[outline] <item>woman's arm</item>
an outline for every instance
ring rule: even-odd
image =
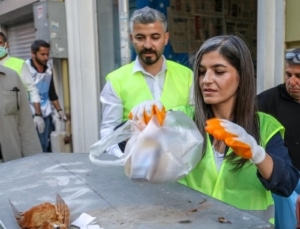
[[[293,166],[289,156],[287,147],[284,145],[284,141],[279,133],[278,133],[272,137],[266,146],[266,150],[267,154],[265,160],[261,163],[257,165],[258,171],[258,176],[265,188],[269,190],[278,195],[285,196],[289,196],[295,188],[299,180],[299,173],[297,169]],[[269,170],[272,165],[272,171],[269,177],[264,173]]]

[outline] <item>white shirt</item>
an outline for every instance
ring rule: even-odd
[[[100,101],[102,105],[102,121],[100,129],[100,134],[101,138],[105,137],[109,135],[113,132],[115,127],[121,123],[123,119],[123,105],[121,100],[116,93],[112,87],[111,82],[106,82],[100,96]],[[164,84],[166,69],[167,69],[166,65],[166,61],[164,57],[164,58],[161,70],[158,74],[154,76],[144,70],[143,66],[142,66],[137,57],[135,61],[132,73],[133,74],[137,72],[141,72],[145,78],[147,84],[153,97],[153,100],[160,100]],[[105,152],[113,155],[120,158],[123,154],[118,145],[113,145],[106,150]]]
[[[224,154],[221,153],[215,150],[213,146],[214,157],[217,169],[219,171],[224,160]]]
[[[32,78],[32,76],[25,61],[24,62],[21,70],[20,77],[25,89],[29,95],[30,101],[30,102],[35,103],[40,103],[40,97],[38,91]],[[0,64],[3,66],[5,66],[5,62],[11,58],[8,54],[6,57],[1,60],[0,59]]]
[[[100,134],[101,138],[111,135],[117,125],[121,124],[123,120],[123,105],[121,100],[116,93],[112,87],[111,82],[106,82],[102,91],[100,95],[100,101],[102,105],[102,122],[100,128]],[[153,97],[153,100],[160,100],[162,94],[165,78],[167,68],[165,56],[164,58],[161,70],[158,74],[154,76],[147,72],[145,70],[139,61],[138,56],[135,61],[132,73],[141,72],[145,78],[147,84]],[[117,157],[121,157],[123,154],[118,145],[117,144],[110,147],[106,150],[106,153],[111,154]],[[192,105],[192,90],[190,90],[190,102]]]

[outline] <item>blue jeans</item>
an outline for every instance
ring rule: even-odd
[[[275,208],[275,229],[292,229],[296,228],[297,223],[296,214],[296,202],[297,198],[300,193],[300,181],[299,181],[297,186],[294,191],[289,197],[285,197],[279,196],[275,194],[272,194],[274,200]]]
[[[45,123],[45,128],[43,133],[39,133],[37,129],[38,136],[42,147],[43,152],[48,152],[50,139],[50,135],[52,130],[52,119],[51,115],[48,116],[43,118]]]

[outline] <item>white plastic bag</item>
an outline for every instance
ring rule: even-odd
[[[139,130],[139,126],[135,121],[129,120],[122,126],[114,131],[112,135],[106,138],[101,139],[90,147],[90,160],[94,163],[100,165],[109,165],[124,166],[125,172],[128,177],[134,180],[148,181],[155,183],[160,183],[170,181],[175,181],[187,174],[195,167],[201,158],[203,145],[203,138],[195,124],[191,119],[182,112],[178,111],[168,111],[162,127],[159,125],[155,115],[143,130]],[[122,158],[114,160],[102,160],[97,158],[110,146],[116,143],[129,139],[126,145],[124,154]]]

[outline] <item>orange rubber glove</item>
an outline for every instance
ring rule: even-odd
[[[212,135],[219,140],[223,140],[227,146],[231,147],[236,154],[242,158],[249,159],[255,164],[261,163],[264,159],[266,154],[264,149],[258,145],[255,139],[245,131],[245,129],[238,125],[225,119],[220,119],[214,118],[206,121],[207,126],[205,128],[208,133]]]
[[[129,119],[133,120],[137,120],[142,122],[146,124],[148,124],[151,119],[155,114],[156,116],[158,121],[161,126],[162,126],[164,121],[166,112],[164,107],[161,103],[160,101],[146,101],[139,104],[132,109],[129,115]]]

